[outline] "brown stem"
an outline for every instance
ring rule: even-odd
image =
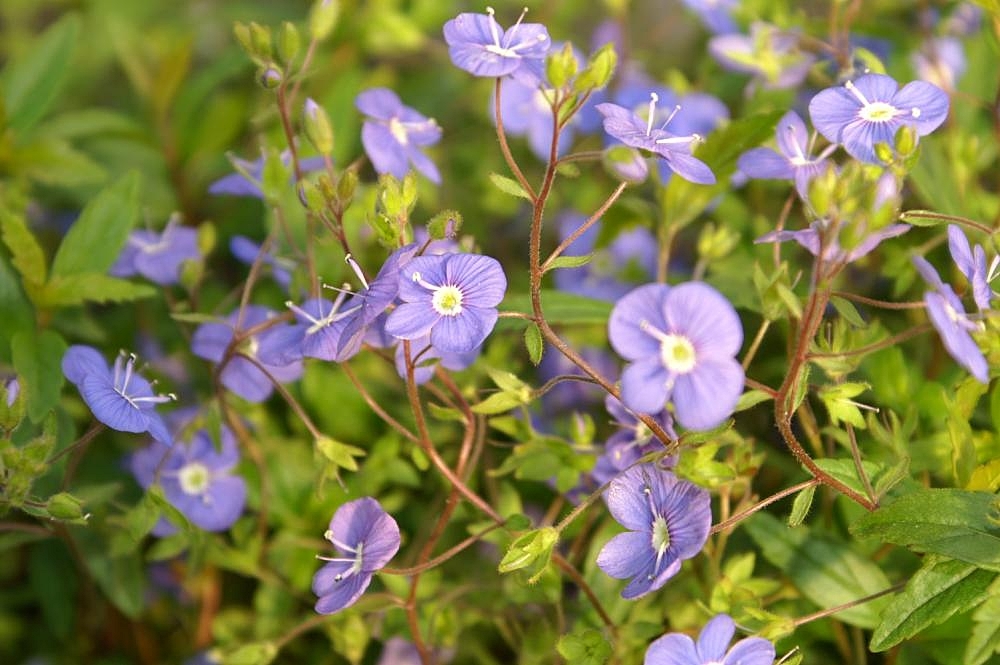
[[[792,624],[795,628],[815,620],[821,619],[844,610],[852,608],[881,597],[898,591],[902,589],[906,586],[906,582],[904,581],[865,597],[807,615],[794,620]]]
[[[822,484],[821,480],[815,477],[808,480],[783,490],[732,516],[713,526],[710,531],[711,535],[723,532],[765,507],[787,496],[794,494],[807,488]]]
[[[543,273],[549,270],[552,262],[557,258],[575,241],[597,222],[617,200],[628,185],[628,182],[621,182],[612,193],[587,220],[576,229],[556,247],[542,265],[541,268]]]
[[[501,78],[497,78],[495,84],[494,108],[498,141],[500,145],[501,151],[508,166],[521,186],[528,195],[530,200],[534,203],[537,199],[536,194],[515,160],[510,150],[507,139],[502,119],[501,106]]]

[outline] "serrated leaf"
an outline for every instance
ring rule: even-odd
[[[148,284],[137,283],[99,273],[83,273],[70,276],[53,276],[40,292],[37,303],[39,307],[52,307],[80,305],[86,302],[100,303],[117,302],[126,302],[153,297],[158,294],[157,289]]]
[[[9,127],[19,133],[28,131],[43,117],[57,97],[72,69],[70,64],[80,28],[80,20],[78,14],[68,14],[45,31],[35,42],[33,48],[15,61],[8,64],[0,77],[0,87],[6,106]]]
[[[788,519],[788,526],[793,527],[800,526],[807,516],[812,504],[815,493],[816,485],[810,485],[798,493],[794,499],[791,513]]]
[[[543,354],[544,346],[541,333],[539,327],[534,322],[530,322],[525,329],[524,338],[525,345],[528,352],[530,361],[536,366],[540,363]]]
[[[12,339],[12,357],[15,370],[22,378],[22,390],[26,391],[28,416],[34,422],[40,422],[55,406],[58,401],[64,379],[61,367],[62,358],[67,346],[63,338],[53,331],[46,330],[36,335],[32,332],[24,331],[16,333]]]
[[[530,201],[531,197],[518,182],[508,177],[495,173],[490,173],[490,179],[496,187],[506,194],[526,199]]]
[[[967,563],[942,557],[929,556],[907,584],[906,588],[890,602],[883,612],[882,620],[873,633],[870,644],[871,651],[877,652],[884,651],[915,635],[930,625],[941,623],[956,613],[964,612],[981,603],[986,597],[987,590],[997,576],[996,572],[984,570]]]
[[[53,278],[79,275],[89,273],[106,273],[114,263],[126,242],[138,215],[139,177],[137,173],[130,173],[101,191],[85,208],[66,234],[54,258],[51,271]]]
[[[11,255],[11,262],[20,274],[24,283],[28,287],[39,286],[45,282],[47,273],[45,255],[37,240],[28,228],[23,217],[4,208],[0,208],[0,234]]]
[[[939,554],[995,571],[1000,571],[1000,528],[997,521],[997,498],[994,494],[945,488],[918,490],[905,495],[892,503],[864,516],[851,526],[851,533],[860,538],[872,537],[919,551]]]

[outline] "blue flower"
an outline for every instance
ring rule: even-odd
[[[147,230],[132,231],[126,245],[109,272],[112,276],[129,277],[138,274],[160,285],[176,284],[179,280],[181,267],[184,261],[198,259],[201,255],[198,245],[197,230],[179,225],[179,217],[173,216],[161,233]]]
[[[298,379],[303,371],[301,361],[297,360],[280,364],[270,364],[264,360],[280,355],[273,347],[285,341],[284,334],[276,325],[243,339],[236,352],[229,355],[220,375],[221,384],[237,395],[251,402],[262,402],[270,396],[273,386],[268,374],[276,381],[286,382]],[[222,362],[235,334],[254,328],[275,317],[275,313],[261,306],[249,305],[241,313],[239,309],[231,313],[223,323],[205,323],[196,329],[192,338],[192,351],[197,356],[217,363]],[[247,358],[254,358],[263,366],[267,374]]]
[[[247,496],[246,483],[242,477],[231,473],[239,460],[238,448],[232,432],[223,425],[220,431],[221,448],[217,450],[206,430],[198,430],[190,440],[167,449],[156,443],[133,454],[130,463],[132,472],[141,486],[146,489],[157,482],[162,488],[166,499],[194,525],[206,531],[215,532],[228,530],[236,521],[244,509]],[[152,532],[161,537],[176,532],[176,527],[162,518]]]
[[[291,272],[295,267],[294,263],[286,259],[280,258],[269,251],[265,253],[261,259],[262,264],[270,268],[272,278],[287,292],[291,283]],[[232,237],[230,241],[230,250],[237,259],[245,264],[252,265],[261,251],[261,246],[244,236],[238,235]]]
[[[899,90],[896,80],[881,74],[866,74],[841,86],[827,88],[814,96],[809,105],[810,118],[818,131],[832,143],[841,144],[851,156],[863,162],[875,164],[881,163],[875,153],[875,145],[881,143],[893,145],[896,132],[905,125],[913,128],[918,136],[929,134],[945,121],[949,108],[949,98],[939,87],[924,81],[912,81]]]
[[[680,633],[671,633],[664,635],[653,642],[647,650],[643,665],[772,665],[776,655],[774,645],[764,638],[752,637],[738,641],[732,648],[728,648],[735,631],[735,623],[727,614],[719,614],[709,621],[700,633],[696,644],[688,635]]]
[[[616,477],[605,492],[604,497],[611,515],[629,531],[617,535],[604,545],[597,558],[597,564],[608,575],[617,579],[632,579],[621,593],[623,598],[634,599],[659,589],[680,570],[682,561],[693,557],[700,552],[709,534],[712,518],[709,492],[650,463],[631,467]]]
[[[425,256],[414,258],[399,272],[399,296],[403,302],[394,309],[386,322],[386,332],[400,339],[415,340],[429,334],[431,343],[437,351],[444,353],[461,353],[471,351],[482,344],[493,328],[498,317],[497,307],[504,297],[507,284],[505,275],[498,261],[490,257],[471,254],[450,254],[438,256]]]
[[[712,56],[726,69],[751,74],[767,89],[783,89],[797,86],[804,80],[816,58],[798,49],[799,37],[793,32],[783,31],[776,26],[756,21],[750,28],[750,35],[745,35],[734,33],[715,36],[709,41],[708,48]]]
[[[629,410],[617,399],[610,395],[606,395],[605,406],[608,412],[614,419],[614,425],[619,428],[605,443],[605,452],[599,457],[591,474],[592,479],[599,486],[604,484],[648,454],[665,449],[662,443],[653,436],[652,432],[633,412]],[[653,417],[659,425],[673,438],[677,438],[673,428],[673,420],[668,410],[663,410]],[[676,462],[675,455],[660,460],[660,466],[667,468],[674,466]]]
[[[356,108],[368,116],[363,125],[361,137],[364,148],[376,172],[380,174],[388,173],[399,179],[405,178],[411,164],[422,174],[435,183],[441,183],[440,174],[436,166],[419,148],[438,143],[441,137],[441,129],[434,119],[430,119],[404,104],[394,92],[385,88],[374,88],[360,92],[355,101]]]
[[[822,260],[830,262],[851,263],[867,255],[886,239],[902,235],[910,230],[910,225],[901,223],[889,225],[862,237],[859,243],[849,251],[842,249],[836,237],[828,238],[822,250]],[[800,230],[790,230],[772,231],[756,239],[754,243],[784,242],[792,239],[814,256],[820,255],[823,236],[827,230],[828,220],[821,219],[811,223],[809,228]]]
[[[737,32],[738,28],[731,15],[732,10],[738,6],[738,0],[683,0],[684,4],[697,13],[707,29],[715,34],[725,34]]]
[[[920,50],[912,55],[911,60],[919,78],[934,84],[945,90],[954,90],[958,80],[964,72],[967,64],[961,40],[954,37],[940,37],[929,39],[925,42]]]
[[[815,158],[811,156],[812,141],[810,138],[805,123],[795,111],[788,111],[777,124],[776,137],[780,153],[765,147],[756,148],[743,153],[738,160],[738,167],[747,177],[765,179],[787,179],[794,180],[797,192],[804,199],[808,197],[808,183],[826,168],[829,155],[835,150],[836,145],[830,145]]]
[[[924,294],[924,302],[932,324],[938,332],[945,347],[954,360],[967,369],[976,379],[985,384],[989,382],[989,369],[986,359],[970,333],[983,330],[982,322],[972,321],[966,313],[960,299],[950,285],[943,283],[934,267],[922,257],[914,256],[913,261],[924,280],[934,288]]]
[[[169,445],[172,439],[163,420],[155,410],[156,405],[176,399],[174,395],[155,395],[151,384],[135,371],[136,356],[122,353],[116,358],[113,371],[99,352],[91,346],[73,345],[67,350],[62,359],[62,371],[66,378],[76,386],[96,419],[115,430],[134,433],[149,432],[156,440]]]
[[[209,187],[209,193],[215,195],[226,195],[252,197],[260,199],[264,198],[260,185],[263,173],[264,163],[264,156],[254,161],[250,161],[230,156],[233,163],[239,166],[240,170],[214,181]],[[324,169],[325,163],[323,156],[317,156],[308,158],[300,159],[299,166],[304,173]],[[285,149],[280,156],[281,163],[287,166],[291,163],[291,152]]]
[[[323,298],[310,298],[299,306],[289,301],[285,305],[295,313],[297,324],[279,327],[280,338],[276,335],[262,359],[270,364],[285,364],[306,357],[338,362],[342,362],[354,356],[360,349],[362,341],[360,336],[349,337],[344,333],[350,319],[360,308],[360,304],[344,307],[346,292],[342,292],[333,303]]]
[[[662,284],[648,284],[634,289],[615,305],[609,321],[609,339],[614,349],[630,363],[621,374],[621,398],[626,407],[638,412],[652,414],[660,412],[668,401],[673,402],[676,420],[687,429],[705,430],[717,426],[732,414],[743,388],[744,373],[741,365],[734,357],[741,347],[743,336],[740,320],[732,306],[718,291],[701,282],[689,282],[672,287]]]
[[[674,135],[663,128],[670,122],[671,117],[659,128],[654,128],[656,104],[660,98],[656,93],[652,93],[647,118],[644,122],[639,116],[626,108],[612,103],[598,104],[595,108],[604,117],[603,124],[606,133],[628,146],[651,151],[666,161],[670,169],[686,180],[701,184],[714,184],[716,180],[714,175],[706,164],[691,155],[691,145],[701,139],[700,135],[694,134],[683,136]]]
[[[951,255],[957,266],[972,286],[973,297],[979,310],[984,311],[990,309],[990,302],[994,294],[991,289],[990,284],[995,277],[1000,266],[1000,257],[995,257],[988,267],[985,251],[980,243],[971,248],[966,236],[957,225],[949,225],[947,230]]]
[[[339,550],[342,558],[317,557],[328,562],[313,577],[312,590],[319,597],[314,609],[321,614],[332,614],[352,605],[368,587],[375,572],[384,567],[398,551],[401,540],[397,523],[380,505],[374,498],[366,497],[342,504],[335,513],[324,536],[329,541]]]
[[[505,31],[496,22],[493,9],[488,6],[486,14],[462,13],[444,25],[443,34],[448,45],[450,58],[456,66],[477,76],[490,77],[514,76],[529,85],[536,84],[542,77],[546,55],[551,45],[551,40],[544,25],[531,23],[523,23],[524,12],[513,27]]]

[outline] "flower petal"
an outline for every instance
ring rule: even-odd
[[[654,641],[648,648],[645,655],[644,665],[701,665],[693,640],[688,636],[681,633],[671,633],[663,636]]]
[[[650,544],[650,536],[649,532],[629,531],[615,536],[603,546],[597,558],[597,566],[608,575],[616,579],[628,579],[645,573],[653,564],[655,560],[655,553]]]
[[[339,611],[355,603],[370,584],[372,577],[371,573],[355,573],[339,581],[335,581],[336,575],[344,573],[350,567],[350,563],[331,562],[327,564],[316,573],[313,580],[313,590],[319,597],[315,607],[316,612],[322,614],[331,614]],[[322,594],[317,591],[318,586],[324,590]]]
[[[409,170],[409,166],[405,149],[396,138],[387,126],[373,121],[368,121],[363,124],[361,136],[364,148],[376,172],[380,174],[390,174],[399,179],[403,179]]]
[[[758,637],[751,637],[740,641],[730,650],[721,665],[772,665],[776,656],[775,646],[766,639]]]
[[[735,631],[735,624],[732,618],[725,614],[719,614],[709,621],[700,632],[697,643],[698,657],[703,661],[712,661],[719,662],[724,658]]]
[[[652,414],[660,412],[665,406],[667,400],[670,396],[670,392],[667,386],[669,375],[658,356],[629,364],[622,373],[621,380],[621,399],[628,408],[640,413]]]

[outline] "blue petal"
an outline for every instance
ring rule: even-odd
[[[670,633],[655,640],[648,648],[645,655],[644,665],[702,665],[703,661],[699,659],[693,640],[689,636],[679,633]]]
[[[405,149],[386,126],[373,121],[368,121],[363,124],[361,136],[364,148],[376,172],[380,174],[390,174],[399,179],[403,179],[409,170],[409,166]]]
[[[73,345],[68,348],[63,357],[61,365],[64,376],[71,382],[79,386],[85,377],[93,375],[105,377],[108,382],[112,381],[110,369],[104,357],[93,347],[82,345]]]
[[[661,411],[670,395],[666,385],[669,375],[658,356],[657,356],[629,364],[622,373],[621,380],[621,399],[628,408],[640,413],[653,414]]]
[[[789,160],[784,156],[769,148],[762,147],[747,151],[740,156],[737,163],[739,170],[751,178],[764,179],[791,179],[794,175],[794,170]]]
[[[615,536],[606,543],[597,556],[597,566],[608,575],[616,579],[628,579],[644,573],[649,570],[655,561],[656,554],[651,545],[649,532],[629,531]]]
[[[672,396],[672,400],[675,406],[677,421],[686,428],[696,430],[707,430],[722,424],[733,412],[743,389],[744,373],[740,363],[733,358],[715,358],[699,362],[695,370],[677,377]]]
[[[892,101],[893,105],[902,111],[917,111],[917,115],[906,116],[906,122],[916,128],[918,135],[923,136],[937,129],[946,120],[949,110],[949,97],[945,92],[933,84],[923,81],[914,81],[905,85],[894,97]]]
[[[356,602],[370,584],[372,577],[370,573],[355,573],[340,581],[335,581],[336,575],[345,573],[350,567],[350,563],[329,562],[316,573],[313,580],[313,590],[319,597],[315,607],[316,612],[323,614],[331,614],[342,610]],[[321,588],[322,592],[316,590]]]
[[[388,88],[379,87],[366,90],[359,93],[355,100],[355,107],[364,114],[373,118],[387,121],[397,116],[404,107],[397,94]]]
[[[108,377],[91,375],[85,377],[79,386],[81,394],[96,418],[109,427],[116,430],[127,432],[138,433],[147,431],[149,427],[149,422],[144,413],[116,391]]]
[[[731,649],[722,662],[722,665],[772,665],[776,656],[775,646],[769,641],[759,637],[751,637],[740,641]]]
[[[719,662],[724,658],[735,631],[735,624],[732,618],[725,614],[718,614],[706,624],[699,635],[697,646],[698,655],[701,660]]]

